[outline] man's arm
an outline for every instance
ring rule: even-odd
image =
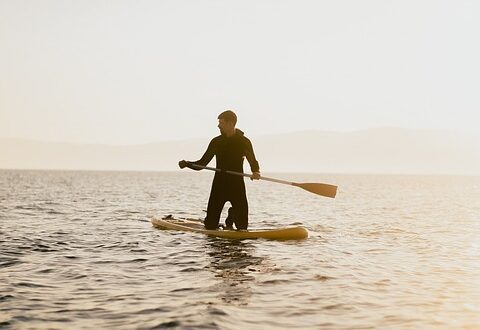
[[[199,171],[201,169],[194,167],[192,167],[192,164],[198,165],[205,166],[210,162],[215,155],[215,148],[216,150],[214,139],[209,143],[209,145],[207,149],[201,159],[198,160],[193,162],[183,160],[179,162],[179,167],[183,169],[184,167],[188,167],[191,169]]]
[[[245,138],[245,155],[250,165],[252,174],[253,174],[251,178],[252,180],[256,180],[260,179],[260,169],[259,164],[256,158],[254,153],[253,148],[251,141],[247,138]]]

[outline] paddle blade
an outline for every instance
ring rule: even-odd
[[[293,183],[293,185],[301,188],[315,194],[327,197],[334,198],[335,198],[337,190],[337,186],[328,184],[316,183]]]

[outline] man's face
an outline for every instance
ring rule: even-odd
[[[225,135],[233,129],[233,124],[230,122],[226,121],[222,118],[218,120],[219,124],[218,123],[218,128],[219,128],[222,135]]]

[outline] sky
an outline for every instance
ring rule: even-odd
[[[480,140],[480,135],[475,114],[480,108],[480,44],[477,39],[480,29],[480,2],[475,0],[375,1],[230,0],[140,1],[0,0],[0,137],[22,138],[63,142],[111,144],[137,144],[168,140],[177,140],[218,135],[216,115],[227,109],[233,109],[239,116],[238,126],[250,136],[308,130],[345,131],[377,127],[444,129],[467,133]]]

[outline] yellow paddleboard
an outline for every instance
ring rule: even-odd
[[[274,240],[299,240],[308,238],[308,232],[306,228],[299,226],[274,229],[250,230],[245,231],[229,230],[224,230],[220,229],[216,230],[206,230],[201,220],[183,219],[176,219],[170,216],[163,218],[154,217],[151,221],[154,227],[161,229],[175,230],[200,233],[212,236],[231,239],[255,239],[260,238]]]

